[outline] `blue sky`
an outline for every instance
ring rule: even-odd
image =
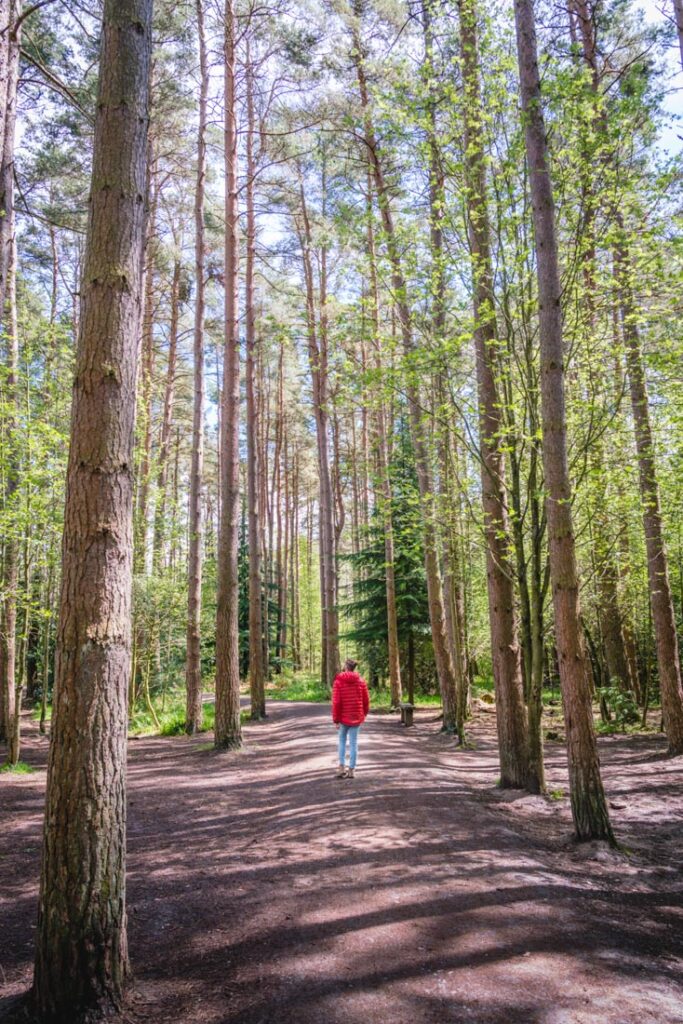
[[[679,47],[676,42],[670,49],[668,56],[668,65],[671,73],[669,85],[669,92],[664,105],[666,110],[671,113],[673,121],[673,115],[683,116],[683,71],[681,67],[681,59]],[[665,13],[673,18],[673,0],[639,0],[638,6],[644,11],[647,20],[655,24],[661,24],[665,19]],[[677,153],[683,151],[683,123],[677,124],[673,123],[664,129],[661,135],[660,142],[663,149],[671,153]]]

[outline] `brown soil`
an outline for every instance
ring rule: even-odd
[[[615,829],[626,853],[571,843],[568,801],[498,791],[492,714],[480,711],[471,732],[477,748],[458,752],[439,732],[433,713],[419,712],[414,730],[402,730],[394,716],[371,716],[361,734],[359,769],[353,782],[334,779],[335,735],[325,706],[271,703],[268,722],[246,728],[246,748],[238,754],[216,754],[205,738],[139,739],[130,743],[129,881],[130,945],[136,984],[123,1020],[132,1024],[427,1024],[672,1024],[683,1021],[683,889],[680,876],[683,758],[666,760],[661,736],[614,737],[601,741],[602,761]],[[46,740],[30,729],[24,757],[40,769],[30,776],[0,775],[0,979],[5,1010],[29,984],[35,919]],[[550,789],[566,789],[564,751],[560,744],[547,744]]]

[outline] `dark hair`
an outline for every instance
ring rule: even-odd
[[[345,661],[345,665],[344,667],[346,671],[352,672],[356,669],[358,662],[350,658]]]

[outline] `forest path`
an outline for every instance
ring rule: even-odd
[[[654,757],[662,741],[643,737],[641,745],[607,743],[607,783],[621,815],[621,831],[641,837],[642,849],[631,859],[567,843],[568,810],[553,801],[496,792],[492,715],[481,715],[473,730],[477,749],[459,752],[439,732],[433,711],[419,713],[415,729],[402,730],[395,716],[371,715],[361,733],[358,776],[351,782],[334,778],[336,736],[326,706],[271,703],[267,722],[246,727],[246,748],[235,755],[213,752],[208,737],[134,740],[130,745],[129,880],[130,946],[137,984],[124,1020],[160,1024],[452,1024],[674,1024],[683,1020],[680,850],[680,835],[661,806],[657,812],[664,822],[647,846],[648,822],[627,819],[662,790],[680,792],[681,764]],[[16,865],[6,948],[0,959],[14,990],[29,981],[43,784],[36,774],[0,786],[15,823]],[[558,745],[549,752],[550,777],[562,781],[564,753]],[[45,741],[33,733],[27,746],[32,760],[43,761]]]

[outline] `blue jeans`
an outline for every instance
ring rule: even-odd
[[[360,727],[359,725],[352,726],[340,724],[339,729],[339,764],[344,765],[345,759],[347,735],[349,740],[349,768],[353,770],[356,764],[357,754],[358,735]]]

